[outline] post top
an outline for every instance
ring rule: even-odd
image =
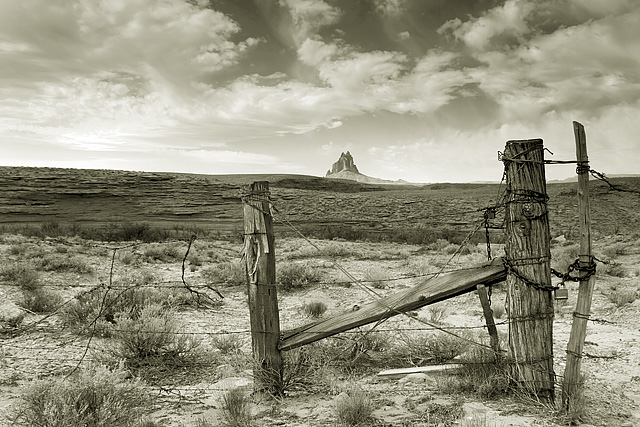
[[[543,140],[540,138],[533,138],[535,139],[515,140],[509,140],[505,143],[508,145],[515,144],[543,144]]]

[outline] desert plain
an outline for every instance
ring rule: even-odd
[[[113,420],[110,425],[179,426],[323,426],[346,425],[397,426],[640,426],[640,195],[640,178],[611,178],[618,191],[603,181],[591,182],[591,211],[594,254],[599,259],[592,309],[582,361],[583,382],[581,403],[569,411],[512,389],[508,375],[499,369],[454,370],[389,379],[378,375],[381,370],[479,361],[473,342],[489,342],[477,294],[465,294],[377,324],[365,326],[284,354],[288,382],[280,396],[255,393],[243,257],[242,199],[248,183],[269,180],[274,217],[280,323],[282,331],[353,309],[371,300],[370,290],[381,296],[404,290],[439,272],[479,265],[488,261],[483,208],[498,204],[505,184],[372,185],[300,175],[200,175],[100,170],[1,167],[0,172],[0,291],[2,295],[1,324],[0,425],[71,425],[35,423],[70,416],[50,394],[84,384],[97,408],[106,401],[97,391],[111,388],[127,399],[114,401]],[[552,267],[564,272],[578,254],[579,231],[575,182],[548,183]],[[569,299],[556,302],[554,324],[554,368],[560,388],[578,284],[568,282]],[[504,284],[492,287],[492,306],[504,348],[509,344]],[[503,254],[503,212],[499,208],[489,230],[489,246],[494,257]],[[130,417],[121,420],[116,414],[126,412]]]

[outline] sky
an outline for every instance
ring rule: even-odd
[[[374,177],[415,182],[500,181],[503,167],[496,156],[508,140],[542,138],[547,149],[546,159],[575,160],[573,119],[585,125],[591,167],[607,174],[640,174],[640,2],[633,0],[0,0],[0,165],[160,171],[211,174],[248,173],[279,173],[323,176],[343,151],[350,151],[361,173]],[[562,179],[576,174],[572,166],[548,165],[547,179]]]

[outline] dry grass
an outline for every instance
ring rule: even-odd
[[[33,381],[24,388],[15,407],[13,417],[14,425],[23,426],[71,427],[90,426],[132,427],[142,425],[144,412],[148,410],[150,401],[140,382],[122,379],[126,376],[123,370],[112,370],[99,366],[93,366],[80,372],[69,378],[53,378]]]
[[[372,399],[362,390],[353,386],[336,397],[335,410],[336,417],[339,423],[345,426],[370,426],[374,421],[372,414],[375,409]]]

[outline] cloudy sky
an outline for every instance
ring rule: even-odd
[[[374,177],[421,182],[499,180],[503,171],[496,154],[509,139],[541,138],[559,161],[575,158],[572,119],[586,126],[591,165],[604,173],[640,173],[640,2],[633,0],[0,0],[0,165],[43,166],[207,173],[294,173],[322,176],[343,151],[350,150],[361,172]],[[549,179],[572,176],[572,166],[549,166],[546,173]]]

